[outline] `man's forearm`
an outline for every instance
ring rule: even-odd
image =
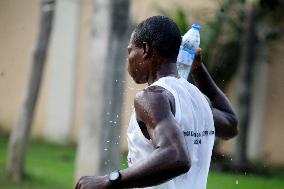
[[[209,99],[211,103],[214,122],[216,134],[216,136],[220,137],[224,139],[229,139],[237,135],[238,131],[237,128],[237,124],[238,122],[237,117],[233,110],[232,106],[230,102],[223,92],[220,90],[211,77],[203,64],[201,64],[193,70],[192,71],[191,73],[196,85]]]
[[[167,181],[170,179],[175,177],[188,171],[189,166],[186,161],[182,161],[176,158],[176,151],[168,149],[157,149],[145,160],[129,168],[125,169],[121,171],[121,179],[119,183],[118,182],[118,187],[124,188],[141,187],[147,187],[157,185]]]
[[[209,98],[211,102],[213,107],[222,111],[224,111],[228,113],[234,114],[234,112],[231,106],[231,104],[227,98],[224,94],[215,83],[211,77],[207,70],[203,64],[200,64],[202,65],[198,67],[193,70],[192,70],[191,74],[194,81],[196,85],[199,89],[201,91]]]

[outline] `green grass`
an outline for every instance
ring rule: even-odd
[[[12,182],[7,179],[5,172],[6,155],[7,145],[8,138],[0,138],[0,189],[45,189],[58,188],[62,189],[73,188],[74,182],[74,171],[75,147],[63,147],[52,145],[42,142],[35,141],[31,142],[28,152],[26,169],[27,171],[26,178],[24,181],[16,182]]]
[[[212,173],[212,171],[209,175],[207,186],[208,189],[284,189],[284,174],[279,174],[269,177],[265,177],[249,175],[230,174]]]
[[[5,168],[7,144],[8,138],[0,136],[0,189],[53,189],[57,188],[64,189],[69,189],[74,187],[74,171],[75,149],[74,147],[62,147],[38,141],[32,141],[29,148],[27,159],[27,176],[24,181],[16,182],[12,182],[8,180],[5,174]],[[276,174],[270,177],[265,177],[248,175],[232,174],[224,174],[211,172],[208,179],[208,189],[284,189],[284,173],[282,172]],[[125,160],[124,162],[121,164],[125,164]]]

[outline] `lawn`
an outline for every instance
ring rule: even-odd
[[[224,174],[211,172],[209,175],[207,187],[209,189],[284,189],[284,174],[282,173],[283,174],[277,173],[279,174],[269,177],[270,178],[265,177],[255,176],[249,175],[249,176],[233,174]]]
[[[25,180],[20,182],[10,182],[5,175],[6,150],[7,148],[7,137],[0,136],[0,189],[56,189],[54,188],[63,189],[69,189],[74,187],[74,171],[75,151],[75,147],[70,146],[68,147],[64,147],[53,145],[39,141],[32,141],[29,148],[27,159],[27,176]],[[278,173],[270,177],[264,177],[248,175],[230,174],[224,174],[211,172],[208,179],[208,189],[284,189],[284,173]]]
[[[58,188],[62,189],[73,188],[74,182],[73,183],[74,173],[75,147],[69,147],[62,147],[48,144],[44,142],[32,141],[29,147],[26,166],[27,170],[27,175],[25,180],[20,182],[10,182],[7,178],[5,174],[6,153],[7,145],[7,137],[0,139],[0,189],[45,189]]]

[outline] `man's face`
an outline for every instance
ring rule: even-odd
[[[144,56],[145,53],[142,47],[138,47],[135,45],[133,40],[134,32],[133,32],[131,36],[130,41],[128,47],[128,72],[136,83],[141,84],[141,83],[145,83],[147,82],[148,74],[148,70],[147,61],[145,61]]]

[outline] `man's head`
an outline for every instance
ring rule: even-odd
[[[153,16],[143,21],[136,27],[131,36],[130,42],[128,48],[129,55],[128,56],[128,69],[129,73],[137,83],[146,83],[152,69],[158,66],[158,64],[165,63],[171,63],[176,62],[177,57],[179,50],[181,42],[181,37],[180,32],[176,24],[170,19],[164,16]]]

